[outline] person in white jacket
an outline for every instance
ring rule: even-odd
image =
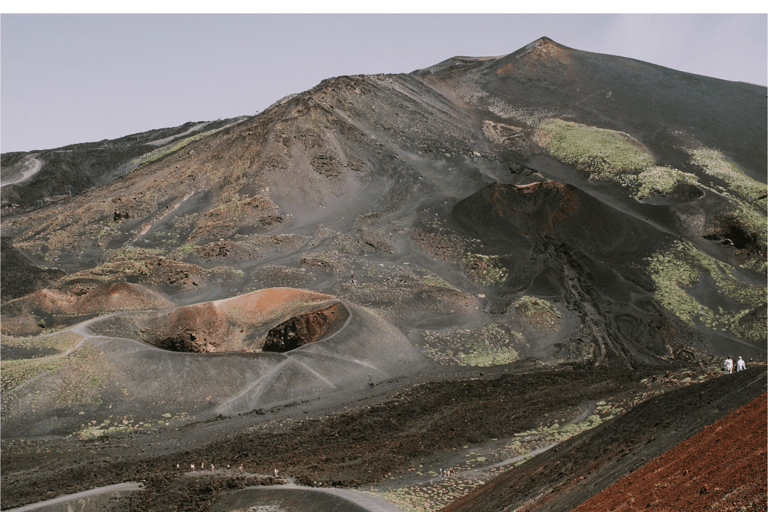
[[[744,361],[740,355],[737,362],[737,366],[736,370],[739,371],[746,370],[746,366]]]
[[[728,355],[726,360],[724,362],[725,372],[730,375],[733,371],[733,361],[730,355]]]

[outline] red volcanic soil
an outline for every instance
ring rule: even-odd
[[[290,288],[281,288],[270,288],[228,299],[214,301],[216,306],[224,311],[231,317],[249,323],[257,323],[289,314],[294,310],[331,301],[333,297],[325,294]]]
[[[174,304],[156,292],[141,285],[124,282],[116,282],[94,289],[76,301],[74,310],[80,314],[94,312],[165,308],[173,306]]]
[[[496,215],[503,217],[505,209],[512,213],[530,215],[532,221],[539,231],[551,234],[577,211],[579,206],[579,198],[574,187],[551,180],[536,182],[521,186],[513,186],[507,192],[507,187],[499,183],[492,185],[489,199],[493,205]],[[505,195],[515,193],[518,197],[513,206],[505,201]]]
[[[722,511],[766,511],[767,494],[766,485],[766,440],[768,436],[766,425],[766,392],[762,395],[641,468],[576,508],[575,512],[662,510],[687,511],[715,510]]]
[[[166,308],[175,305],[158,293],[141,285],[124,282],[116,282],[94,287],[85,294],[80,296],[54,289],[46,288],[33,293],[17,301],[21,307],[50,313],[54,315],[61,314],[68,314],[74,316],[113,311]]]
[[[43,288],[13,302],[4,313],[2,334],[22,336],[39,334],[43,329],[36,324],[39,318],[45,319],[48,329],[70,325],[90,315],[116,311],[171,308],[175,304],[157,292],[143,285],[124,282],[116,282],[105,284],[94,285],[81,295],[72,289],[66,290]]]
[[[165,319],[165,325],[157,330],[148,329],[145,340],[150,343],[166,350],[189,352],[211,352],[221,350],[235,350],[230,341],[230,327],[225,313],[219,310],[210,302],[180,307],[169,313]]]

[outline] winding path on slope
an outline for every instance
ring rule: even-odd
[[[100,498],[108,500],[119,497],[123,494],[143,490],[144,488],[143,484],[136,482],[126,482],[92,489],[77,493],[61,496],[48,500],[8,510],[11,512],[21,512],[44,511],[48,512],[61,510],[64,511],[74,510],[78,508],[81,510],[88,510],[87,505],[93,505],[94,498]]]

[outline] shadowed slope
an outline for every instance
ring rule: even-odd
[[[492,258],[495,266],[505,270],[497,285],[490,289],[488,300],[499,313],[514,314],[514,305],[524,296],[543,297],[577,319],[575,331],[552,333],[560,351],[573,353],[585,347],[566,343],[567,339],[585,341],[598,350],[589,355],[594,361],[635,364],[659,364],[661,359],[692,358],[699,351],[716,351],[733,342],[713,331],[704,340],[693,328],[693,321],[688,326],[669,313],[678,313],[672,306],[660,307],[653,303],[661,297],[662,277],[651,272],[657,254],[665,252],[678,241],[673,234],[628,212],[616,209],[574,186],[546,180],[522,186],[493,185],[458,203],[452,211],[452,220],[468,232],[468,238],[482,237],[484,259]],[[719,303],[721,310],[729,303],[727,295],[709,283],[703,283],[690,296],[704,304]],[[751,355],[764,355],[764,346],[756,339],[753,348],[741,347]],[[760,302],[760,288],[754,287],[756,304]]]
[[[6,237],[0,237],[2,248],[2,265],[0,269],[2,273],[0,280],[3,284],[2,289],[2,300],[5,301],[21,297],[49,285],[64,275],[63,271],[56,269],[41,269],[30,262],[13,247],[10,239]]]

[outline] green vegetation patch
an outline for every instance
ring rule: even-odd
[[[519,317],[520,317],[535,327],[541,329],[552,329],[556,328],[562,315],[558,309],[551,303],[546,300],[526,295],[517,300],[514,304],[515,310]]]
[[[453,502],[460,497],[465,495],[484,484],[482,480],[471,478],[462,478],[458,477],[443,478],[409,487],[397,489],[385,492],[383,496],[386,500],[405,511],[412,512],[430,512],[438,510]]]
[[[490,286],[504,281],[508,276],[508,270],[500,264],[498,256],[493,256],[469,253],[464,255],[462,259],[463,271],[471,280],[478,284],[485,286]]]
[[[665,196],[671,194],[678,185],[683,184],[699,184],[698,178],[694,174],[686,173],[671,167],[664,167],[654,166],[644,170],[637,174],[623,174],[615,176],[616,181],[623,185],[633,189],[635,199],[640,200],[656,195]]]
[[[634,397],[630,399],[617,399],[614,403],[608,404],[603,401],[598,402],[594,412],[583,420],[576,423],[566,422],[566,418],[560,418],[561,424],[556,419],[554,423],[547,425],[540,423],[539,428],[517,433],[510,439],[510,444],[505,446],[502,454],[507,457],[517,457],[528,454],[535,450],[555,443],[559,443],[590,429],[594,428],[617,415],[622,414],[652,394],[648,393],[641,399]]]
[[[115,236],[119,235],[119,231],[110,223],[107,221],[102,222],[102,228],[99,232],[97,236],[97,242],[99,246],[103,246],[109,242]]]
[[[690,184],[710,193],[719,195],[729,200],[734,206],[722,215],[727,219],[712,219],[712,222],[727,221],[736,223],[757,239],[764,248],[768,244],[767,201],[768,189],[765,184],[746,175],[742,169],[718,149],[703,147],[689,151],[691,162],[701,168],[703,172],[725,183],[704,184],[697,175],[669,167],[655,166],[651,155],[642,149],[637,141],[624,134],[555,119],[550,119],[542,123],[536,135],[553,157],[589,173],[594,177],[608,178],[630,189],[635,199],[640,200],[653,196],[665,196],[671,194],[679,185]],[[766,265],[764,253],[742,264],[748,268],[765,273]]]
[[[126,433],[136,431],[141,429],[154,428],[153,421],[145,419],[137,419],[133,416],[115,416],[111,415],[100,423],[96,419],[81,425],[79,430],[74,433],[81,439],[91,439],[110,434]],[[187,412],[180,412],[175,414],[167,413],[163,414],[162,417],[154,422],[157,426],[169,426],[172,421],[176,421],[188,419]]]
[[[727,188],[715,186],[717,192],[733,201],[735,205],[732,215],[752,233],[756,234],[764,247],[768,241],[768,224],[766,220],[766,206],[768,187],[764,184],[746,175],[741,168],[729,159],[722,151],[712,148],[701,147],[690,152],[691,162],[699,166],[708,174],[720,179],[727,184]]]
[[[654,157],[644,149],[640,143],[629,135],[619,132],[551,118],[542,122],[537,129],[536,136],[539,141],[554,158],[571,165],[594,176],[609,175],[619,173],[643,171],[654,166]]]
[[[182,259],[185,257],[194,253],[198,246],[195,244],[189,242],[180,246],[173,251],[170,256],[174,258]]]
[[[734,217],[746,228],[748,232],[755,234],[764,247],[768,244],[768,224],[766,221],[766,209],[763,207],[754,207],[742,203],[738,205],[733,213]],[[764,273],[766,259],[762,258],[762,265],[756,268],[762,268]]]
[[[451,331],[425,331],[424,336],[425,343],[422,351],[432,359],[443,365],[452,365],[484,367],[511,363],[519,357],[514,345],[522,341],[522,335],[507,326],[495,324],[489,324],[480,329]]]
[[[130,245],[125,245],[116,249],[109,249],[104,252],[105,260],[107,262],[132,262],[137,260],[150,259],[163,255],[163,250],[152,248],[141,248]]]
[[[691,326],[701,323],[713,329],[724,331],[729,330],[741,338],[754,342],[764,342],[766,335],[766,325],[764,316],[750,314],[757,310],[766,311],[766,286],[749,286],[738,281],[731,266],[710,257],[686,242],[676,241],[669,250],[658,252],[646,259],[650,275],[655,285],[654,298],[665,308]],[[724,310],[721,306],[714,310],[702,304],[694,297],[693,290],[706,274],[713,280],[719,293],[723,296],[738,302],[746,307],[739,310]]]
[[[732,191],[753,204],[762,199],[763,205],[765,204],[765,198],[767,190],[766,185],[747,176],[738,165],[729,160],[723,152],[717,149],[702,147],[690,152],[692,162],[698,165],[707,173],[721,179],[727,183]]]
[[[422,283],[428,286],[433,286],[441,288],[445,288],[454,289],[449,283],[439,276],[429,271],[422,279]]]
[[[131,163],[137,169],[156,161],[185,147],[191,143],[209,136],[219,131],[221,129],[214,129],[191,136],[170,144],[161,147],[138,158],[133,160]]]

